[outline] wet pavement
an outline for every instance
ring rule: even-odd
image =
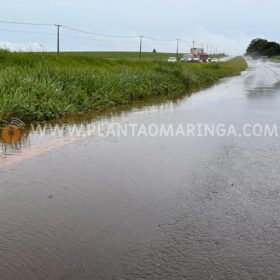
[[[180,136],[176,137],[133,137],[95,136],[70,138],[66,136],[53,137],[47,132],[45,136],[26,130],[18,143],[8,144],[2,143],[0,159],[0,270],[1,280],[43,280],[126,279],[175,279],[280,279],[280,273],[280,141],[279,137],[211,137]],[[217,85],[189,96],[163,102],[142,102],[130,108],[101,115],[87,115],[65,121],[68,128],[78,123],[107,125],[111,123],[136,124],[231,124],[240,129],[245,123],[280,124],[280,66],[276,63],[249,62],[249,68],[241,76],[224,79]]]

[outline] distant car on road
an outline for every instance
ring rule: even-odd
[[[209,59],[207,57],[204,57],[200,58],[200,60],[201,63],[205,63],[209,62]]]
[[[185,54],[181,60],[183,62],[191,63],[195,63],[200,61],[200,58],[197,56],[195,56],[191,54]]]
[[[201,53],[199,57],[200,58],[200,62],[203,63],[208,63],[209,61],[209,55],[205,53]]]
[[[219,61],[218,58],[213,58],[212,57],[211,62],[218,62]]]
[[[168,62],[177,62],[177,61],[176,57],[169,57],[168,60]]]
[[[268,57],[266,56],[261,56],[261,61],[263,62],[267,62],[268,61]]]
[[[184,62],[191,62],[193,58],[191,54],[186,54],[182,57],[181,61]]]

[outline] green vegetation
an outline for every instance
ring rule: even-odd
[[[69,114],[103,109],[121,104],[131,103],[132,101],[163,94],[167,95],[183,89],[190,91],[211,85],[223,77],[237,75],[246,68],[246,62],[240,57],[224,63],[202,64],[167,63],[168,62],[148,60],[138,61],[134,59],[124,59],[117,58],[111,59],[102,59],[91,53],[63,53],[59,55],[44,53],[13,53],[5,51],[0,51],[0,119],[7,119],[16,117],[26,121],[40,121],[63,116]]]
[[[266,56],[270,57],[280,55],[280,46],[278,43],[274,42],[270,42],[266,40],[262,39],[256,39],[252,40],[247,49],[246,52],[247,55],[250,55],[254,57]]]
[[[92,58],[96,58],[113,60],[120,59],[139,60],[139,52],[68,52],[66,53],[62,53],[62,55],[80,55],[89,56]],[[158,60],[156,61],[166,60],[170,57],[176,57],[176,53],[162,53],[154,52],[156,53],[150,52],[143,52],[141,56],[143,61],[144,60]],[[180,59],[183,55],[184,54],[179,54]]]
[[[274,56],[270,59],[273,61],[279,62],[280,60],[280,55],[276,56]]]

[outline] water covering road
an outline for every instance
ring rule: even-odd
[[[81,139],[53,139],[50,135],[40,136],[35,133],[28,133],[18,145],[2,145],[0,197],[0,270],[1,280],[43,280],[125,279],[129,280],[140,279],[280,279],[280,137],[131,137],[88,137]],[[197,123],[234,124],[238,129],[245,123],[278,124],[280,119],[280,68],[278,64],[250,62],[249,69],[240,76],[223,80],[213,87],[183,98],[162,103],[142,104],[125,111],[101,116],[79,118],[79,122],[106,122],[157,124]]]

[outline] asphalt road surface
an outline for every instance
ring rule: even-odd
[[[261,133],[261,127],[265,125],[280,127],[280,66],[276,63],[249,62],[249,68],[241,76],[225,79],[215,86],[184,98],[157,104],[138,105],[126,111],[91,119],[85,119],[86,123],[104,124],[104,129],[111,123],[130,124],[181,125],[217,125],[222,124],[224,128],[233,127],[238,131],[237,135],[179,135],[173,137],[136,135],[99,137],[93,135],[72,141],[62,138],[60,142],[49,135],[41,136],[30,132],[19,145],[3,145],[0,163],[0,280],[48,280],[123,279],[127,280],[234,279],[238,280],[261,279],[280,279],[280,138],[276,135],[270,137]],[[243,129],[246,124],[248,129],[245,136]]]

